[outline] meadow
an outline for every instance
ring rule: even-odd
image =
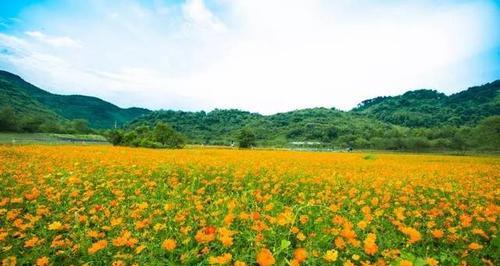
[[[500,156],[463,156],[396,154],[335,153],[215,149],[158,150],[105,146],[0,145],[0,259],[3,265],[250,265],[432,265],[500,265],[498,232],[500,208]]]

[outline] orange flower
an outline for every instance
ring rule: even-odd
[[[412,244],[417,242],[421,240],[421,236],[420,232],[413,228],[409,227],[403,227],[401,230],[403,233],[409,237],[408,243]]]
[[[42,257],[38,258],[36,262],[36,266],[48,266],[49,264],[49,260],[48,258],[44,256],[45,257]]]
[[[220,256],[214,257],[209,257],[209,264],[213,264],[224,265],[230,263],[232,259],[232,255],[230,253],[226,253]]]
[[[444,232],[441,230],[438,229],[434,230],[430,233],[434,236],[433,237],[438,239],[443,237],[444,236]]]
[[[294,258],[300,263],[306,260],[308,254],[306,250],[307,249],[301,248],[297,248],[294,252]]]
[[[335,242],[335,246],[339,249],[343,250],[346,246],[346,244],[343,238],[341,237],[337,237],[334,242]]]
[[[2,266],[16,266],[17,262],[17,258],[15,256],[12,256],[8,257],[2,260]]]
[[[97,242],[92,244],[88,251],[89,254],[93,254],[99,251],[100,250],[104,249],[108,244],[109,243],[105,240],[101,240]]]
[[[478,250],[483,248],[483,246],[475,242],[474,242],[470,244],[469,245],[468,247],[472,250]]]
[[[399,264],[401,266],[413,266],[413,263],[411,261],[405,260],[401,260]]]
[[[462,227],[467,228],[465,227],[470,227],[472,222],[472,217],[471,217],[468,215],[464,214],[460,216],[460,219]]]
[[[164,240],[162,244],[162,248],[168,251],[171,251],[175,249],[177,245],[176,241],[173,239],[168,239]]]
[[[208,243],[216,239],[216,228],[214,227],[207,227],[198,231],[195,236],[195,240],[198,242],[203,244]]]
[[[257,263],[261,266],[267,266],[274,265],[276,261],[275,260],[270,250],[266,248],[262,248],[257,255]]]
[[[439,263],[436,259],[432,258],[427,258],[426,261],[427,265],[432,266],[437,266]]]
[[[368,235],[364,241],[364,250],[367,255],[373,255],[378,251],[378,247],[375,242],[376,240],[376,235],[372,233],[368,234]]]
[[[29,192],[24,193],[24,197],[28,200],[30,201],[34,200],[38,198],[40,194],[39,190],[35,187]]]
[[[218,237],[224,247],[229,247],[233,245],[233,240],[232,236],[237,232],[228,229],[226,228],[220,228],[218,231]]]
[[[131,233],[127,230],[123,230],[121,236],[120,236],[116,238],[112,241],[114,246],[119,247],[124,246],[133,247],[138,243],[138,239],[134,238]]]
[[[34,236],[34,237],[26,241],[25,242],[24,247],[27,248],[31,248],[37,245],[39,242],[40,241],[38,237]]]
[[[0,232],[0,242],[4,240],[8,237],[8,233],[6,232]]]

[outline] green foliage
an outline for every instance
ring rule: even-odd
[[[17,131],[19,126],[16,120],[16,118],[15,113],[13,108],[9,106],[4,106],[0,111],[0,131],[7,132],[13,131]]]
[[[188,137],[190,143],[195,143],[217,145],[227,145],[239,140],[242,129],[249,130],[255,135],[255,145],[263,146],[294,147],[291,143],[296,142],[320,142],[310,148],[327,148],[344,149],[350,147],[357,149],[373,149],[423,151],[455,150],[462,151],[473,149],[478,150],[498,150],[498,136],[493,129],[482,131],[489,132],[488,137],[478,138],[482,133],[474,126],[457,126],[447,125],[429,128],[422,127],[412,128],[385,123],[355,112],[342,112],[334,109],[320,108],[312,108],[266,116],[235,110],[217,110],[209,113],[201,112],[196,113],[173,111],[158,111],[135,120],[126,128],[134,128],[140,125],[153,125],[159,121],[167,122],[180,132]],[[479,123],[484,127],[492,128],[494,120]]]
[[[455,126],[466,125],[472,126],[485,117],[496,115],[500,115],[500,80],[480,86],[470,88],[464,91],[449,96],[432,90],[421,90],[411,91],[398,96],[390,97],[379,97],[364,101],[352,111],[372,117],[385,122],[408,127],[439,127],[447,125]]]
[[[246,129],[241,129],[238,135],[238,144],[240,148],[250,148],[256,146],[256,137],[254,133],[250,130],[245,128]]]
[[[79,133],[84,134],[95,133],[88,125],[88,123],[85,119],[65,120],[50,119],[50,117],[46,117],[42,115],[38,116],[24,113],[19,115],[12,106],[4,106],[0,111],[0,132],[19,132],[32,133],[39,132],[62,133],[67,133],[72,134]]]
[[[185,144],[185,137],[176,131],[169,125],[163,122],[158,122],[153,128],[145,125],[141,125],[131,129],[126,130],[120,129],[111,130],[106,133],[106,139],[114,145],[153,148],[183,148]]]
[[[152,133],[153,135],[153,140],[159,143],[164,147],[173,148],[182,148],[184,144],[184,140],[182,136],[177,132],[169,125],[165,123],[161,122],[159,122],[155,127]]]
[[[478,146],[483,149],[492,150],[496,151],[500,150],[500,116],[492,116],[482,120],[475,129],[474,133],[476,136],[476,141]]]
[[[27,117],[33,117],[42,118],[45,120],[56,120],[61,121],[66,120],[83,119],[88,121],[90,127],[95,128],[112,128],[115,124],[121,125],[133,119],[150,112],[149,110],[140,108],[133,108],[123,109],[98,98],[78,95],[61,95],[53,94],[36,87],[20,78],[19,76],[4,71],[0,71],[0,106],[11,106],[17,113]]]
[[[448,96],[432,90],[416,90],[392,97],[379,97],[364,101],[356,108],[346,113],[333,108],[313,108],[269,115],[264,115],[234,109],[193,112],[164,110],[152,112],[148,110],[136,108],[122,109],[97,98],[76,95],[68,96],[55,95],[42,90],[7,72],[0,71],[0,131],[23,132],[89,133],[94,128],[111,128],[118,124],[121,129],[108,132],[107,137],[115,145],[154,147],[181,147],[188,139],[191,144],[228,145],[243,140],[243,146],[253,146],[298,147],[293,143],[304,143],[300,148],[375,149],[423,151],[432,150],[483,150],[496,151],[500,150],[498,127],[500,112],[500,80]],[[251,132],[252,137],[242,138],[242,132]]]

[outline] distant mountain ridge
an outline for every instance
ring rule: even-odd
[[[168,122],[175,128],[188,136],[202,139],[231,134],[244,127],[254,127],[263,132],[279,133],[280,138],[319,139],[329,139],[327,135],[336,136],[335,131],[349,131],[350,127],[360,131],[365,130],[370,131],[370,124],[385,127],[401,126],[411,128],[427,128],[443,126],[475,125],[478,121],[486,117],[500,115],[500,80],[474,87],[448,96],[434,90],[413,90],[397,96],[378,97],[364,101],[351,111],[345,112],[332,108],[313,108],[268,115],[264,115],[238,110],[216,110],[209,112],[191,112],[164,110],[152,111],[142,108],[130,108],[124,109],[95,97],[76,95],[57,95],[43,90],[25,81],[17,75],[4,71],[0,71],[0,106],[12,106],[17,112],[41,116],[48,119],[60,120],[69,119],[86,119],[93,128],[112,128],[115,124],[133,126],[143,123],[153,124],[159,121]]]
[[[63,95],[53,94],[37,87],[25,81],[20,77],[9,72],[0,70],[0,102],[1,106],[11,106],[17,112],[23,114],[36,114],[47,119],[63,120],[68,119],[86,119],[92,128],[110,128],[117,124],[122,125],[140,116],[152,112],[144,108],[122,108],[110,103],[96,97],[77,95]]]
[[[476,86],[449,96],[434,90],[419,90],[409,91],[399,96],[383,97],[378,97],[364,101],[351,111],[372,117],[382,121],[398,125],[410,127],[433,127],[441,125],[474,125],[480,120],[486,117],[496,115],[500,115],[500,80],[499,80],[479,86]]]

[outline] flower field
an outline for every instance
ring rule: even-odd
[[[156,150],[103,146],[0,146],[0,260],[7,265],[258,265],[500,265],[500,242],[498,238],[500,206],[500,158],[432,155],[339,153],[208,149]]]

